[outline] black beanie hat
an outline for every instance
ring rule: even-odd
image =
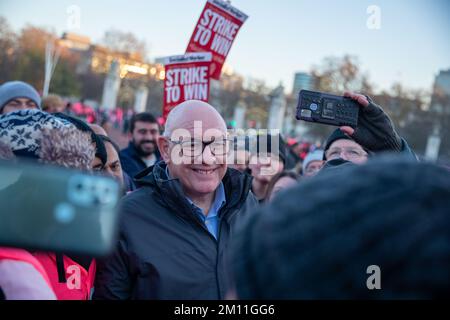
[[[307,180],[281,194],[273,203],[251,214],[246,224],[236,233],[232,245],[232,269],[237,296],[241,299],[416,299],[445,298],[450,296],[450,171],[427,163],[420,163],[390,155],[372,159],[365,165],[351,166],[319,175]],[[379,266],[381,273],[381,290],[369,290],[366,283],[371,274],[366,269],[372,265]]]
[[[341,132],[340,128],[335,129],[333,132],[328,138],[325,144],[324,151],[323,160],[326,160],[326,151],[328,150],[332,143],[336,141],[336,140],[345,139],[354,141],[354,139],[342,131]],[[360,146],[370,155],[374,154],[369,150],[363,146]]]
[[[327,140],[324,149],[324,151],[328,150],[330,146],[334,141],[342,139],[353,140],[352,138],[338,128],[339,129],[334,130]]]

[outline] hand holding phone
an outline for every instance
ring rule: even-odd
[[[305,90],[300,90],[296,118],[301,120],[339,126],[341,130],[366,149],[374,152],[387,151],[393,151],[398,152],[402,150],[402,140],[395,130],[393,122],[380,106],[376,104],[368,97],[364,95],[350,92],[345,92],[343,96],[337,96],[324,93]]]
[[[350,92],[344,92],[344,96],[354,100],[361,105],[361,109],[359,117],[359,122],[358,126],[354,128],[347,126],[342,126],[340,129],[361,145],[367,149],[375,152],[384,151],[392,151],[399,152],[402,148],[402,140],[396,131],[393,122],[380,106],[376,104],[367,96],[361,94]]]

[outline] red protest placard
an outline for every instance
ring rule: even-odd
[[[171,109],[180,103],[189,100],[199,100],[208,102],[209,97],[210,67],[212,56],[210,52],[206,53],[188,53],[184,55],[173,56],[166,58],[165,67],[164,93],[163,114],[165,120]]]
[[[194,30],[187,48],[186,52],[212,52],[211,77],[218,80],[220,78],[222,67],[229,52],[232,44],[240,28],[247,18],[247,15],[232,6],[226,2],[221,0],[208,0]]]

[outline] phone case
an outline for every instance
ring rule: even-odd
[[[27,162],[0,161],[0,202],[2,206],[0,213],[0,245],[18,247],[33,250],[41,250],[101,256],[109,252],[115,240],[118,216],[116,207],[120,196],[120,189],[118,183],[109,177],[95,175],[85,172]]]
[[[296,118],[300,120],[338,126],[347,126],[356,127],[358,122],[359,110],[359,104],[355,101],[349,98],[326,93],[304,90],[300,90]]]

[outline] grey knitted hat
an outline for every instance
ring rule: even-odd
[[[5,105],[10,101],[16,98],[27,98],[35,102],[38,107],[41,108],[41,99],[37,91],[30,85],[24,82],[20,81],[12,81],[4,83],[0,87],[0,113],[1,113]]]

